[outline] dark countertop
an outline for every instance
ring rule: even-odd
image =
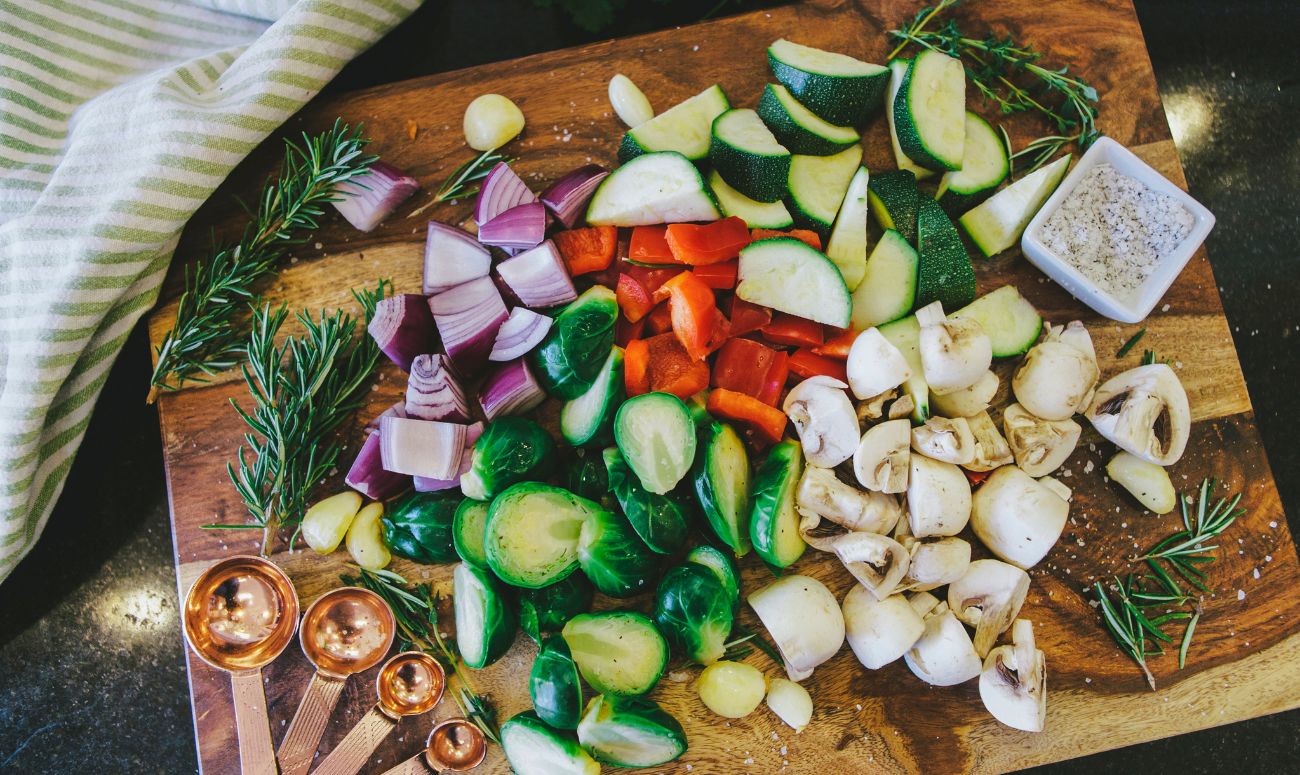
[[[148,372],[147,338],[139,326],[112,372],[63,494],[37,547],[0,589],[0,772],[189,772],[196,762],[177,611],[177,597],[156,413],[143,404]],[[1300,415],[1290,402],[1300,378],[1300,171],[1300,64],[1292,46],[1300,36],[1300,6],[1283,0],[1226,3],[1203,0],[1138,0],[1137,4],[1167,112],[1193,194],[1218,216],[1208,245],[1263,437],[1293,532],[1300,527]],[[527,0],[434,0],[343,73],[330,90],[349,89],[566,46],[608,35],[628,34],[692,22],[707,5],[685,0],[633,4],[604,36],[585,34],[552,11],[537,9]],[[1053,773],[1287,771],[1300,754],[1300,710],[1041,768]],[[729,13],[740,4],[723,0]]]

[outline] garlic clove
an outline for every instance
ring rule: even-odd
[[[1165,514],[1171,512],[1176,506],[1177,496],[1168,473],[1165,468],[1137,457],[1128,452],[1121,451],[1110,460],[1106,469],[1111,479],[1122,486],[1140,502],[1143,507],[1157,514]]]

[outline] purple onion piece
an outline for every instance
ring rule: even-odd
[[[546,240],[537,247],[500,262],[497,266],[497,273],[523,305],[529,307],[550,307],[569,302],[577,298],[577,293],[561,255],[551,240]]]
[[[527,364],[522,358],[501,365],[487,377],[480,390],[479,400],[485,415],[489,421],[505,415],[524,413],[540,405],[545,398],[545,393],[537,382]]]
[[[413,359],[418,355],[432,351],[436,345],[434,322],[425,298],[416,294],[400,294],[379,300],[375,312],[368,326],[368,331],[379,347],[393,362],[404,370],[409,371]]]
[[[435,294],[488,275],[491,267],[491,254],[470,234],[458,228],[431,220],[428,224],[423,273],[423,291],[425,295]]]
[[[549,331],[553,323],[551,318],[523,307],[515,307],[511,312],[509,318],[499,330],[489,357],[490,361],[503,362],[522,357],[536,347]]]
[[[476,200],[474,216],[477,223],[481,225],[486,223],[507,210],[519,205],[538,201],[537,197],[520,177],[504,162],[499,162],[490,170],[481,183],[479,194]]]
[[[459,469],[463,451],[466,426],[461,424],[390,417],[381,419],[380,432],[382,467],[388,472],[435,478],[452,478]]]
[[[479,373],[485,365],[500,327],[508,318],[508,312],[492,277],[482,277],[433,296],[428,302],[446,353],[456,368],[458,374],[471,378]]]
[[[345,479],[347,485],[371,500],[384,500],[399,493],[411,485],[411,476],[386,471],[382,464],[382,444],[380,434],[376,432],[367,436]]]
[[[339,198],[332,203],[341,215],[354,227],[363,232],[370,232],[400,205],[421,187],[417,180],[391,165],[378,160],[365,172],[336,186],[334,192]]]
[[[465,444],[462,454],[461,463],[456,477],[452,479],[436,479],[421,477],[414,477],[414,490],[422,492],[441,491],[460,487],[460,478],[471,469],[472,463],[472,450],[475,443],[482,434],[485,426],[480,421],[466,427]]]
[[[539,202],[531,202],[516,206],[501,213],[491,220],[479,225],[478,242],[503,248],[518,248],[527,249],[539,245],[545,238],[547,219],[547,209]]]
[[[541,196],[541,201],[566,228],[573,228],[585,211],[588,203],[596,189],[610,172],[598,165],[590,164],[576,169],[562,177],[545,190]]]
[[[470,421],[470,412],[464,393],[447,357],[440,354],[422,354],[413,360],[407,383],[405,410],[407,417],[426,420],[466,423]]]
[[[364,429],[366,433],[372,435],[378,433],[379,427],[383,418],[393,416],[401,418],[406,418],[405,405],[405,401],[399,401],[386,409],[380,414],[370,420],[367,424]]]

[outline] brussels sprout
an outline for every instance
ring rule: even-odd
[[[382,517],[384,541],[393,553],[416,562],[428,564],[451,562],[459,559],[454,547],[453,528],[456,511],[463,497],[456,493],[442,492],[413,492],[396,503]]]
[[[734,615],[731,600],[727,591],[712,569],[693,563],[671,568],[662,579],[657,589],[654,617],[656,623],[671,643],[682,651],[692,661],[706,666],[720,659],[725,651],[725,644],[732,627]]]
[[[619,311],[614,292],[604,286],[596,285],[586,291],[556,316],[554,323],[539,345],[527,356],[539,383],[549,395],[567,401],[577,398],[593,385],[606,362],[614,343],[614,328]]]
[[[489,572],[463,562],[456,566],[453,576],[453,603],[457,645],[464,661],[470,668],[479,669],[497,660],[508,651],[513,642],[518,621],[516,612],[496,580]]]
[[[583,677],[591,687],[601,694],[638,695],[649,692],[657,683],[667,663],[668,647],[662,635],[651,620],[643,614],[631,611],[607,611],[576,616],[565,625],[562,634]]]
[[[603,502],[609,495],[608,479],[602,455],[597,451],[575,449],[563,472],[563,485],[572,492],[582,497],[598,502]]]
[[[524,589],[518,594],[521,629],[535,641],[540,641],[542,633],[559,631],[570,618],[590,609],[594,595],[593,585],[583,573],[572,573],[563,580],[539,589]],[[581,561],[581,543],[579,551]]]
[[[686,735],[680,723],[653,701],[641,698],[600,695],[590,700],[577,728],[578,739],[581,745],[599,761],[622,767],[649,767],[664,764],[680,757],[687,749]]]
[[[576,739],[548,726],[533,711],[525,711],[506,721],[501,728],[501,744],[511,768],[516,775],[600,775],[600,766],[579,744]]]
[[[715,421],[700,432],[700,449],[693,466],[692,479],[696,497],[715,535],[739,557],[750,552],[750,469],[748,455],[740,435],[729,425]]]
[[[632,528],[626,517],[615,512],[604,511],[591,515],[582,526],[578,546],[578,559],[583,572],[600,592],[609,596],[623,598],[635,595],[649,588],[657,574],[659,559],[646,545]]]
[[[582,691],[578,670],[568,646],[560,635],[554,635],[547,638],[541,647],[531,669],[529,686],[532,705],[538,717],[551,726],[561,729],[576,729],[582,713]]]
[[[604,449],[603,454],[610,488],[632,527],[650,549],[656,553],[667,554],[674,552],[684,544],[687,534],[686,514],[681,502],[672,496],[652,493],[645,489],[616,447]]]
[[[583,524],[591,515],[605,513],[600,505],[553,486],[531,482],[511,486],[492,501],[485,530],[485,546],[489,567],[502,580],[514,586],[536,589],[564,580],[577,566],[579,537]]]
[[[488,568],[484,543],[485,526],[490,503],[466,498],[460,503],[455,512],[452,530],[454,548],[457,555],[464,561],[482,569]]]
[[[693,548],[686,556],[686,561],[706,567],[714,573],[726,591],[731,602],[733,612],[739,608],[740,596],[740,575],[734,559],[722,551],[710,545],[703,544]]]
[[[773,446],[767,457],[759,466],[754,477],[752,506],[750,512],[750,537],[755,551],[767,563],[778,568],[787,568],[802,556],[806,545],[799,528],[801,519],[796,506],[796,492],[803,470],[803,456],[799,442],[788,439]]]
[[[676,487],[691,469],[697,446],[697,429],[693,418],[683,401],[675,395],[662,392],[649,392],[630,398],[619,407],[614,424],[615,439],[620,452],[645,489],[653,493],[664,494]]]
[[[479,500],[489,500],[510,486],[519,482],[545,479],[553,469],[557,453],[555,443],[548,433],[533,421],[520,417],[502,417],[488,424],[473,447],[470,470],[461,477],[461,490],[465,496]]]

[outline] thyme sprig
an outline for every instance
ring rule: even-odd
[[[354,130],[337,119],[332,128],[316,136],[303,135],[300,143],[285,139],[285,154],[278,176],[267,181],[240,239],[235,245],[214,245],[211,256],[186,271],[175,322],[156,349],[157,360],[147,400],[152,403],[161,391],[177,390],[184,382],[203,382],[216,373],[234,367],[243,356],[249,328],[248,306],[257,303],[259,282],[276,273],[287,247],[305,240],[304,231],[316,229],[325,204],[337,200],[336,186],[364,173],[377,158],[363,153],[368,140],[362,138],[360,125]]]
[[[479,728],[489,740],[501,744],[497,712],[491,701],[475,690],[452,643],[448,642],[440,631],[438,617],[438,600],[429,584],[410,585],[400,574],[387,570],[369,570],[349,565],[356,570],[356,575],[342,575],[341,580],[346,584],[360,586],[373,591],[386,601],[393,611],[397,626],[398,644],[400,649],[422,651],[438,659],[450,677],[455,678],[458,684],[449,692],[461,713]]]
[[[299,527],[313,490],[335,466],[343,446],[335,431],[364,403],[366,387],[376,365],[380,351],[356,318],[342,310],[313,317],[304,310],[295,315],[305,332],[285,338],[280,345],[275,340],[288,318],[287,305],[275,309],[266,304],[253,311],[241,372],[253,401],[249,411],[232,398],[231,404],[250,430],[244,436],[248,452],[242,444],[237,451],[237,464],[228,462],[226,471],[257,526],[263,528],[263,554],[268,553],[279,528],[289,523]],[[388,281],[381,281],[376,288],[353,293],[368,323],[379,300],[392,288]],[[224,528],[232,525],[204,525],[209,528]],[[296,528],[289,545],[296,539]]]

